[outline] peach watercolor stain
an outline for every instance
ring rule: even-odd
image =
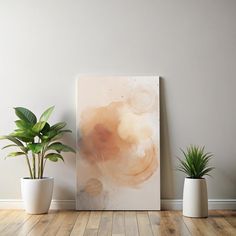
[[[148,122],[148,116],[152,111],[152,107],[155,102],[153,95],[149,95],[146,89],[138,88],[141,92],[136,95],[132,95],[128,100],[112,102],[106,106],[94,107],[85,110],[81,113],[80,126],[80,133],[81,137],[79,141],[79,145],[81,157],[90,163],[90,165],[96,165],[104,176],[110,177],[114,183],[118,185],[135,188],[151,177],[155,172],[158,166],[157,157],[157,147],[152,140],[153,131]],[[96,190],[99,185],[93,181]],[[91,184],[87,184],[89,190]]]

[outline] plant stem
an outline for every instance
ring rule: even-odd
[[[43,163],[44,157],[44,150],[42,149],[40,163],[40,178],[43,178],[43,173],[44,167]]]
[[[44,162],[43,168],[45,168],[46,163],[47,159],[45,159]]]
[[[40,177],[40,155],[39,153],[37,157],[38,161],[38,165],[37,163],[38,169],[38,180]]]
[[[37,165],[38,169],[38,179],[40,179],[41,168],[40,167],[40,153],[37,154],[38,161]],[[38,143],[40,143],[40,137],[38,137]]]
[[[35,161],[35,155],[32,153],[33,167],[33,179],[37,178],[36,177],[36,173],[35,166],[36,168]]]
[[[32,178],[33,178],[31,167],[29,159],[27,155],[25,155],[26,157],[27,164],[29,169],[31,179]]]

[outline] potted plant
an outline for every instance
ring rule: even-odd
[[[178,158],[179,162],[178,170],[185,173],[187,176],[184,181],[183,202],[183,215],[190,217],[208,217],[208,198],[206,181],[204,177],[205,175],[209,175],[209,172],[215,168],[209,166],[209,161],[213,155],[211,153],[205,152],[205,148],[192,145],[189,148],[188,146],[186,151],[181,149],[184,157],[183,159]]]
[[[49,209],[52,197],[54,179],[51,177],[44,177],[45,166],[48,160],[54,162],[60,160],[64,161],[61,152],[75,152],[74,149],[58,141],[66,132],[71,132],[71,130],[65,129],[66,123],[64,122],[60,122],[53,125],[48,124],[48,120],[53,111],[54,107],[47,108],[38,120],[34,113],[27,109],[22,107],[15,107],[15,113],[18,118],[15,122],[17,128],[11,134],[0,137],[0,139],[6,139],[12,143],[2,148],[17,148],[16,152],[11,152],[6,156],[9,157],[24,156],[28,167],[29,173],[28,177],[21,178],[21,190],[25,208],[27,213],[32,214],[38,214],[47,213]]]

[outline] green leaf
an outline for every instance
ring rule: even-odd
[[[60,133],[66,133],[67,132],[72,133],[72,131],[68,129],[64,130],[57,131]]]
[[[1,135],[0,140],[6,139],[14,143],[25,153],[29,152],[28,151],[28,150],[23,144],[23,143],[16,138],[11,136],[2,136]],[[8,145],[6,146],[11,146],[9,145]],[[12,146],[14,145],[13,143]]]
[[[36,136],[38,134],[31,129],[29,128],[27,129],[15,129],[13,133],[18,133],[23,136],[23,135],[27,137],[32,137],[32,138]]]
[[[22,120],[26,122],[28,122],[32,124],[36,124],[37,120],[36,115],[35,117],[34,113],[27,109],[22,107],[18,107],[14,108],[15,110],[15,114]]]
[[[43,135],[42,138],[42,139],[47,141],[50,140],[57,135],[58,132],[54,130],[50,130],[50,131]]]
[[[32,142],[34,141],[34,137],[30,132],[25,130],[26,131],[22,130],[24,131],[20,130],[18,130],[10,134],[10,136],[14,137],[24,142]]]
[[[60,159],[64,161],[63,157],[59,154],[55,153],[49,153],[51,154],[47,154],[45,157],[45,158],[50,160],[51,161],[56,162]]]
[[[40,121],[47,122],[54,109],[54,106],[53,106],[49,108],[45,111],[43,113],[40,118]]]
[[[10,145],[5,145],[7,146],[2,147],[2,150],[10,147],[17,147],[17,145],[15,144],[8,144]]]
[[[11,153],[10,153],[6,156],[9,157],[14,157],[22,155],[26,155],[25,154],[24,152],[13,152]]]
[[[200,176],[209,175],[208,173],[216,168],[212,167],[210,167],[205,169],[200,173]]]
[[[25,138],[27,137],[22,137],[15,135],[13,136],[15,137],[21,141],[27,143],[28,142],[32,142],[33,140],[34,139]]]
[[[32,152],[36,154],[40,153],[43,147],[43,144],[41,143],[30,143],[32,144],[28,144],[27,146]]]
[[[34,125],[32,129],[34,132],[39,133],[40,133],[41,129],[42,131],[45,125],[46,125],[46,121],[40,121]]]
[[[50,126],[47,122],[44,127],[41,131],[42,134],[45,134],[50,131]]]
[[[57,123],[52,126],[51,125],[51,130],[56,130],[56,131],[61,129],[65,127],[66,126],[66,122],[60,122],[58,123]]]
[[[75,154],[75,150],[72,148],[66,145],[59,142],[55,142],[55,143],[50,144],[47,149],[48,150],[54,150],[60,153],[61,152],[74,152]]]
[[[22,142],[21,142],[16,138],[9,135],[5,135],[7,136],[0,136],[0,140],[2,140],[6,139],[14,143],[19,146],[24,146]]]
[[[50,141],[55,141],[61,139],[63,137],[63,133],[58,133],[53,137],[52,137]]]
[[[32,128],[32,124],[28,122],[26,122],[23,120],[16,120],[15,122],[16,126],[20,129],[31,129]]]

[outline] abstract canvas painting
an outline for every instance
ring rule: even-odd
[[[124,76],[120,77],[82,76],[77,80],[77,115],[77,156],[76,167],[77,183],[76,204],[78,210],[160,210],[160,143],[159,94],[159,76]]]

